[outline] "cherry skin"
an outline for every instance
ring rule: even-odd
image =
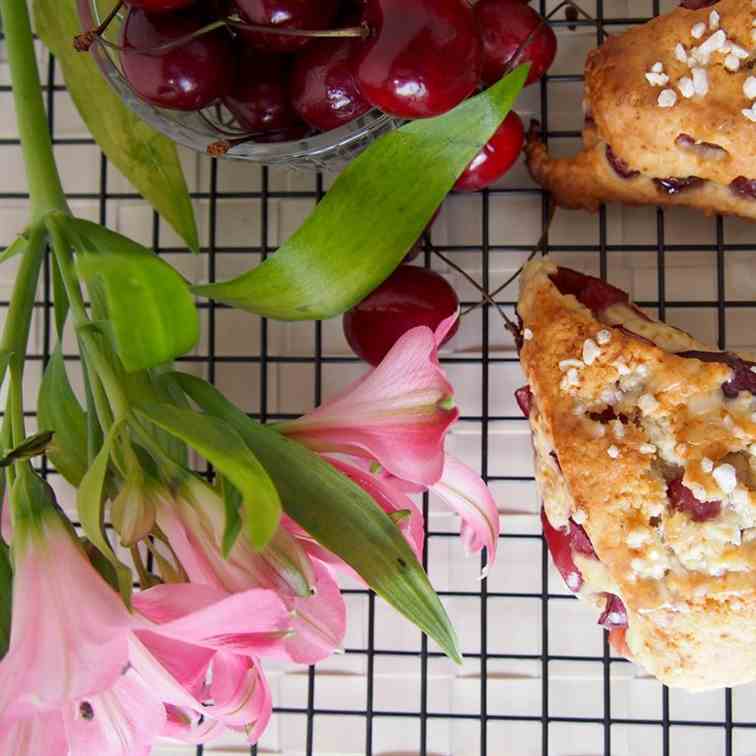
[[[252,24],[275,26],[288,29],[299,29],[311,31],[328,29],[338,10],[338,0],[235,0],[242,18]],[[312,38],[301,36],[277,35],[239,29],[240,36],[256,48],[269,52],[288,52],[297,51],[311,42]]]
[[[151,13],[158,13],[169,12],[186,8],[193,4],[196,0],[127,0],[127,5],[133,8],[138,8]]]
[[[481,0],[474,7],[475,16],[479,27],[483,50],[482,65],[482,82],[487,85],[495,84],[511,67],[522,63],[531,62],[531,67],[525,84],[531,84],[540,79],[552,64],[557,51],[557,40],[553,31],[536,11],[520,0]],[[527,42],[524,48],[521,52],[520,47]],[[527,43],[532,33],[532,39]]]
[[[290,93],[292,105],[301,118],[311,126],[322,131],[328,131],[348,123],[371,109],[370,103],[363,97],[355,78],[353,61],[356,47],[352,39],[318,39],[299,54],[294,64],[290,81]]]
[[[512,110],[488,142],[467,167],[455,184],[455,189],[469,192],[481,190],[496,182],[509,170],[516,161],[524,145],[524,128],[520,117]]]
[[[223,100],[224,104],[236,117],[241,127],[251,132],[274,137],[277,134],[288,137],[291,131],[302,126],[289,102],[286,59],[279,55],[267,55],[251,50],[237,52],[237,65],[235,77],[228,93]]]
[[[179,110],[200,110],[223,96],[229,84],[232,74],[231,40],[225,29],[219,29],[191,40],[177,47],[158,53],[140,53],[128,48],[152,48],[178,39],[196,31],[204,25],[203,19],[193,14],[148,14],[139,9],[131,9],[123,26],[121,43],[125,49],[121,53],[121,61],[125,77],[136,94],[144,100],[160,107]]]
[[[440,323],[458,311],[459,301],[454,290],[446,280],[437,273],[420,267],[400,265],[391,276],[364,300],[343,316],[343,326],[345,337],[355,354],[372,365],[378,365],[400,337],[410,329],[419,326],[427,326],[435,330]],[[444,344],[457,332],[458,320],[445,338]]]
[[[470,95],[478,84],[481,68],[481,48],[472,7],[464,0],[367,0],[365,19],[373,34],[361,44],[357,60],[357,81],[364,96],[376,107],[393,116],[410,119],[436,116],[449,111]]]

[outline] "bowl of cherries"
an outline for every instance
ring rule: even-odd
[[[83,31],[74,41],[79,50],[89,50],[107,79],[126,103],[146,121],[178,143],[210,154],[294,167],[331,168],[342,166],[375,138],[405,121],[442,115],[522,62],[532,63],[528,83],[538,80],[552,63],[557,47],[553,31],[525,0],[480,0],[474,5],[466,0],[171,0],[78,0]]]

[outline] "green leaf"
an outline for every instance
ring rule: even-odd
[[[81,524],[85,534],[89,540],[112,564],[116,572],[119,587],[125,602],[130,605],[132,584],[131,571],[118,560],[104,533],[103,522],[103,511],[104,485],[114,441],[122,427],[122,423],[116,423],[105,438],[98,454],[81,481],[77,494],[77,508]]]
[[[284,510],[321,544],[351,565],[378,594],[432,638],[455,662],[461,660],[455,631],[425,572],[397,527],[365,491],[342,475],[318,455],[275,431],[252,420],[222,396],[216,389],[200,379],[184,374],[177,374],[177,378],[189,397],[207,412],[223,421],[227,428],[233,428],[262,462],[279,490]]]
[[[11,566],[9,548],[0,539],[0,660],[4,657],[8,649],[10,638],[11,621],[13,576]]]
[[[75,0],[34,0],[34,19],[36,32],[55,56],[62,69],[67,88],[84,122],[109,160],[158,211],[195,252],[199,249],[197,228],[187,187],[175,144],[145,123],[123,103],[118,94],[111,88],[90,55],[76,52],[72,43],[73,37],[82,31]]]
[[[243,532],[254,549],[261,549],[269,542],[278,527],[281,509],[281,504],[276,487],[263,466],[234,429],[218,418],[179,408],[167,403],[145,404],[135,412],[139,415],[184,441],[197,451],[219,470],[240,493],[241,499]]]
[[[56,329],[57,336],[59,341],[63,339],[63,333],[70,305],[65,287],[60,270],[57,264],[53,263],[51,266],[52,276],[53,298]]]
[[[89,284],[96,284],[102,293],[112,331],[113,346],[128,371],[146,369],[168,362],[192,349],[199,339],[199,316],[187,282],[166,262],[145,248],[120,235],[85,221],[73,220],[67,223],[85,243],[83,247],[77,246],[76,264],[79,275]]]
[[[225,477],[221,476],[221,487],[223,496],[225,511],[225,523],[222,541],[222,553],[224,558],[228,558],[241,530],[242,524],[240,510],[242,498],[239,492]]]
[[[29,243],[28,237],[24,235],[19,235],[0,255],[0,264],[5,262],[20,254],[24,253],[28,247]]]
[[[0,459],[0,467],[8,467],[18,461],[24,461],[43,454],[51,443],[55,433],[47,431],[41,431],[26,438],[22,442],[12,449]]]
[[[40,427],[52,430],[55,434],[55,443],[47,452],[49,459],[68,482],[75,486],[79,485],[87,470],[87,417],[70,385],[61,351],[60,345],[49,361],[43,377],[38,396],[38,414]]]
[[[282,320],[326,319],[340,314],[361,300],[391,274],[417,239],[466,166],[497,129],[509,111],[526,78],[528,67],[523,65],[493,87],[438,118],[418,120],[380,138],[345,169],[325,197],[295,234],[269,259],[234,280],[193,287],[196,293],[261,315]]]

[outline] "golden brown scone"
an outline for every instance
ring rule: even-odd
[[[551,159],[536,128],[531,130],[526,149],[529,168],[535,180],[553,194],[558,205],[595,211],[602,202],[693,206],[707,213],[730,214],[756,220],[756,70],[753,66],[756,39],[753,33],[756,8],[749,0],[721,0],[716,5],[696,11],[682,8],[607,40],[603,46],[589,53],[585,75],[585,108],[584,151],[570,159]]]
[[[530,418],[536,457],[536,476],[545,509],[547,538],[556,562],[571,588],[600,609],[609,608],[608,597],[614,595],[624,602],[628,625],[625,636],[630,656],[666,684],[697,690],[746,683],[756,678],[756,442],[756,376],[746,358],[717,353],[683,332],[646,318],[616,290],[546,261],[531,263],[524,272],[518,310],[523,322],[522,364],[531,390]],[[554,554],[553,538],[562,539],[578,575],[565,574],[564,555]]]

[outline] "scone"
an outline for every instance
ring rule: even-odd
[[[537,127],[531,129],[526,150],[529,169],[535,181],[552,193],[558,205],[595,211],[604,202],[691,206],[709,213],[729,214],[756,220],[756,34],[756,8],[750,0],[722,0],[699,10],[681,8],[617,36],[613,36],[589,54],[585,74],[583,149],[576,157],[561,159],[551,158]]]
[[[668,685],[700,690],[749,682],[756,678],[756,495],[756,368],[747,356],[718,352],[676,329],[650,319],[628,301],[627,294],[598,280],[545,261],[532,263],[525,268],[518,310],[522,323],[521,362],[529,384],[518,392],[518,401],[529,418],[535,449],[535,474],[543,504],[545,535],[555,562],[571,590],[595,606],[614,646]]]

